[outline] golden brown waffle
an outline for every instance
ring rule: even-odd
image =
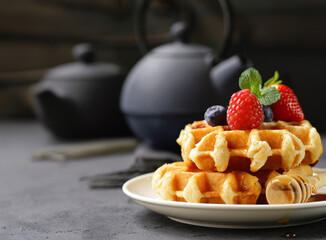
[[[234,171],[230,173],[224,173],[204,171],[194,168],[189,168],[183,161],[170,164],[166,164],[157,169],[153,175],[152,180],[152,186],[155,192],[156,192],[160,195],[162,199],[167,200],[198,203],[243,204],[267,203],[265,195],[265,188],[269,180],[281,174],[275,171],[261,171],[251,174],[240,171]],[[301,174],[307,176],[311,176],[313,173],[311,166],[307,165],[302,165],[290,170],[290,174]],[[284,172],[283,174],[289,174]]]
[[[178,163],[166,164],[157,169],[153,175],[152,182],[153,189],[165,200],[179,201],[197,203],[244,204],[255,204],[261,192],[261,186],[257,177],[253,176],[248,173],[240,171],[235,171],[228,173],[224,173],[205,171],[190,168],[183,162],[176,162]]]
[[[297,167],[293,168],[286,172],[283,172],[283,175],[286,174],[302,175],[307,176],[312,176],[314,172],[312,167],[310,165],[302,164]]]
[[[221,126],[211,127],[205,121],[195,122],[186,126],[181,132],[177,141],[181,147],[183,160],[191,167],[196,167],[202,170],[223,172],[236,170],[256,172],[260,170],[277,170],[282,169],[286,171],[301,164],[313,164],[317,162],[323,150],[320,136],[307,120],[300,122],[286,122],[280,121],[276,122],[264,123],[257,129],[247,130],[230,130],[228,126]]]

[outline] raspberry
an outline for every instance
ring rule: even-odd
[[[227,113],[227,122],[231,130],[246,130],[256,128],[260,126],[264,119],[263,109],[259,101],[255,95],[251,93],[249,89],[245,89],[235,93],[231,97]]]

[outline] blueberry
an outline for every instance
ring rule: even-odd
[[[271,108],[269,107],[271,106],[263,105],[262,104],[264,115],[264,122],[270,122],[272,121],[274,116],[273,117],[273,112]]]
[[[205,113],[204,117],[207,123],[211,126],[223,125],[227,125],[226,116],[227,109],[224,107],[219,105],[215,105],[208,108]]]

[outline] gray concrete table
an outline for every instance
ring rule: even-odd
[[[81,176],[103,173],[127,168],[133,161],[132,154],[115,154],[65,162],[31,162],[31,154],[46,146],[58,144],[47,131],[36,122],[30,121],[0,122],[0,240],[11,239],[67,239],[71,240],[78,239],[165,239],[187,239],[191,238],[202,239],[284,239],[288,233],[295,233],[298,239],[326,239],[326,221],[322,221],[312,224],[302,226],[273,229],[243,230],[207,228],[188,225],[172,221],[166,217],[150,211],[139,205],[124,195],[121,189],[99,190],[90,190],[85,182],[78,181]],[[318,166],[326,168],[326,160],[324,154]]]

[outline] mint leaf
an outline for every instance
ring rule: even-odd
[[[259,97],[257,97],[261,104],[264,105],[270,105],[276,102],[280,99],[281,95],[281,94],[277,88],[271,87],[263,87],[261,91],[261,96]]]
[[[257,70],[253,68],[249,68],[242,73],[239,79],[239,87],[242,89],[248,89],[254,94],[260,95],[262,80],[261,76]]]
[[[276,102],[280,99],[281,95],[278,89],[273,87],[268,87],[268,85],[275,84],[279,84],[283,81],[279,80],[278,81],[279,75],[277,71],[274,72],[274,76],[267,81],[265,83],[263,88],[262,85],[262,79],[260,74],[257,70],[253,68],[250,68],[246,70],[240,75],[239,81],[239,85],[241,89],[249,89],[251,93],[255,95],[258,99],[262,105],[270,105]]]
[[[278,71],[275,71],[274,74],[274,76],[269,79],[264,83],[264,87],[268,87],[268,85],[277,84],[281,84],[282,82],[282,80],[278,80],[279,76],[279,75]]]

